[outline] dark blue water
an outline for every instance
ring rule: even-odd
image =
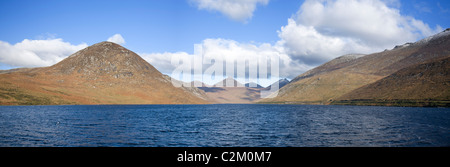
[[[148,146],[152,147],[157,146],[268,146],[282,147],[291,146],[299,147],[332,146],[381,146],[385,147],[422,146],[450,146],[450,108],[410,108],[355,106],[320,106],[298,105],[103,105],[95,106],[0,106],[0,146],[29,146],[33,147],[50,146]]]

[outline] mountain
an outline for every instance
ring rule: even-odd
[[[210,87],[197,87],[202,90],[203,90],[210,101],[210,102],[215,103],[252,103],[255,101],[260,99],[260,91],[263,87],[259,88],[247,87],[234,79],[230,77],[227,78],[217,83]]]
[[[306,72],[298,76],[291,81],[292,82],[296,82],[305,78],[307,78],[321,74],[333,71],[350,65],[354,62],[352,61],[361,57],[366,56],[362,54],[347,54],[349,55],[344,55],[334,59],[324,64]]]
[[[203,86],[198,88],[204,91],[206,95],[208,100],[213,103],[253,103],[261,99],[261,91],[266,90],[270,90],[271,86],[278,83],[279,83],[280,88],[290,82],[286,79],[282,79],[265,88],[255,83],[250,82],[243,85],[234,79],[229,77],[217,83],[212,86],[208,86],[204,83]],[[199,81],[198,83],[200,86],[201,84]],[[225,83],[231,83],[228,85]]]
[[[342,56],[306,72],[296,77],[288,84],[283,87],[278,91],[277,95],[270,98],[263,99],[257,102],[266,103],[286,103],[309,104],[323,104],[328,102],[328,100],[338,97],[356,88],[375,81],[382,78],[381,76],[369,75],[365,71],[364,73],[360,70],[355,72],[351,69],[345,69],[361,59],[361,57],[351,56]]]
[[[332,60],[324,64],[306,72],[296,77],[288,84],[279,90],[278,96],[268,99],[263,99],[258,102],[265,103],[289,103],[312,104],[329,104],[337,99],[344,100],[348,100],[359,98],[354,94],[345,99],[340,99],[340,97],[353,91],[359,88],[376,82],[395,73],[400,70],[411,67],[410,71],[416,68],[412,67],[426,62],[432,62],[449,57],[450,53],[450,28],[440,33],[414,43],[408,43],[394,47],[392,50],[386,50],[382,52],[366,55],[345,55]]]
[[[348,104],[371,105],[379,105],[377,104],[400,106],[439,106],[450,107],[450,57],[449,57],[427,63],[416,65],[402,69],[374,83],[364,86],[342,96],[331,104]]]
[[[58,63],[49,67],[11,70],[0,72],[0,104],[5,105],[30,105],[73,104],[188,104],[209,103],[192,89],[181,88],[177,88],[173,86],[170,78],[162,74],[151,65],[135,53],[117,44],[109,42],[101,42],[81,50],[75,53]]]

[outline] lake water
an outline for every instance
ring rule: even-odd
[[[91,105],[69,106],[0,106],[0,146],[4,147],[17,146],[21,147],[62,146],[95,146],[126,146],[152,147],[205,146],[262,146],[285,147],[289,146],[300,147],[373,146],[391,147],[418,146],[450,146],[450,108],[411,108],[389,107],[353,106],[278,105],[240,104],[224,104],[222,105]]]

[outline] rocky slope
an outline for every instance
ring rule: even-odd
[[[166,77],[135,53],[117,44],[109,42],[100,42],[77,52],[53,66],[48,67],[3,71],[0,75],[0,104],[5,105],[25,105],[30,104],[34,105],[67,104],[189,104],[208,103],[201,95],[190,89],[176,88],[172,85],[170,78]]]
[[[449,29],[438,34],[414,43],[408,43],[394,47],[394,49],[367,55],[347,55],[335,59],[311,70],[297,77],[279,91],[277,96],[271,99],[264,99],[258,102],[267,103],[290,103],[313,104],[330,104],[340,97],[353,91],[359,88],[373,83],[403,69],[427,62],[431,62],[445,58],[450,55],[450,30]],[[357,98],[357,96],[350,96],[353,98]]]
[[[412,66],[400,70],[374,83],[364,86],[342,96],[331,104],[348,104],[371,105],[378,105],[409,106],[441,106],[450,107],[450,57],[426,63]]]

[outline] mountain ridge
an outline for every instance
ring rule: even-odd
[[[354,90],[336,99],[332,104],[351,104],[374,105],[382,103],[383,105],[400,106],[435,106],[450,107],[450,56],[445,58],[434,61],[426,62],[422,64],[414,65],[400,70],[382,79]]]
[[[159,72],[158,70],[135,53],[117,44],[110,42],[102,42],[92,45],[73,54],[61,61],[49,67],[29,68],[23,68],[7,70],[0,70],[0,105],[44,105],[67,104],[197,104],[220,103],[256,103],[312,104],[387,105],[414,106],[450,106],[450,78],[448,74],[450,57],[450,28],[442,32],[415,42],[396,46],[392,49],[366,55],[358,54],[350,54],[341,56],[299,75],[290,81],[282,79],[273,84],[280,83],[280,89],[271,98],[261,99],[259,91],[268,89],[272,87],[249,87],[250,83],[243,84],[230,77],[226,78],[211,86],[202,83],[198,83],[201,87],[194,87],[196,81],[185,84]],[[192,86],[188,87],[173,87],[173,82]]]
[[[77,104],[204,104],[209,103],[199,93],[195,92],[195,88],[191,89],[176,88],[172,84],[171,79],[166,77],[150,64],[135,53],[117,44],[110,42],[100,42],[79,51],[75,53],[63,60],[49,67],[13,70],[6,73],[0,74],[0,104],[5,105],[30,105]],[[44,102],[38,99],[45,99]]]
[[[333,103],[336,99],[359,88],[373,83],[391,75],[400,70],[420,64],[445,58],[450,55],[450,28],[444,31],[416,42],[394,47],[394,49],[362,56],[341,62],[342,56],[325,63],[300,75],[295,78],[287,85],[279,90],[278,96],[270,99],[261,99],[258,103],[285,103],[308,104],[328,104]]]

